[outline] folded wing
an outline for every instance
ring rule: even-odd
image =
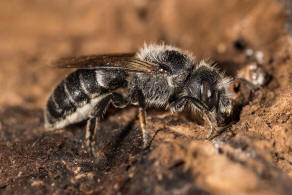
[[[109,54],[105,55],[92,55],[86,56],[72,57],[62,58],[52,62],[52,66],[59,68],[66,68],[89,69],[95,69],[116,70],[121,70],[131,72],[139,72],[149,74],[161,74],[161,67],[157,64],[138,59],[134,57],[134,54]]]

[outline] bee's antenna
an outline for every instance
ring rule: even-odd
[[[241,78],[232,78],[230,82],[239,81],[241,81],[247,84],[253,88],[255,90],[259,89],[258,88],[256,85],[249,81],[245,79]]]

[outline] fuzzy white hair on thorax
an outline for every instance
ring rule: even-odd
[[[157,61],[162,61],[161,57],[162,57],[161,53],[168,50],[172,50],[177,51],[187,56],[191,59],[193,59],[192,54],[186,51],[182,51],[182,50],[176,47],[169,45],[163,44],[165,43],[157,44],[150,44],[144,43],[144,46],[136,53],[136,57],[142,60],[149,59],[153,59]]]

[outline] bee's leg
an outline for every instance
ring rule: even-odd
[[[122,108],[126,107],[129,103],[129,102],[128,98],[124,98],[121,94],[117,93],[113,93],[111,96],[111,101],[114,107],[117,108]]]
[[[216,122],[216,120],[212,113],[208,110],[207,106],[198,99],[193,97],[185,96],[182,97],[178,99],[178,100],[171,104],[174,108],[174,109],[178,109],[182,107],[184,104],[186,100],[190,100],[198,109],[205,113],[211,125],[211,129],[208,135],[207,139],[211,139],[213,134],[216,130],[215,120]]]
[[[96,132],[98,125],[99,122],[103,115],[106,111],[109,104],[111,103],[115,106],[113,107],[121,108],[125,107],[128,103],[128,100],[124,98],[121,94],[116,93],[112,93],[105,97],[98,103],[90,114],[89,117],[89,121],[88,119],[85,137],[86,141],[85,143],[89,150],[90,151],[94,154],[95,154],[95,150],[93,146],[95,145],[95,141]]]
[[[89,116],[89,118],[87,122],[85,137],[85,145],[90,153],[95,154],[95,143],[96,133],[98,126],[99,121],[106,110],[111,98],[110,99],[110,95],[109,95],[100,100],[100,101],[93,109]]]
[[[233,81],[237,81],[242,82],[250,86],[251,86],[251,87],[254,91],[258,89],[259,89],[258,86],[247,80],[243,78],[234,78]]]
[[[182,111],[184,108],[187,102],[187,99],[185,98],[181,98],[179,99],[178,99],[172,102],[170,102],[169,107],[170,107],[170,111],[173,113]]]
[[[146,110],[145,99],[141,91],[138,90],[133,93],[134,99],[135,101],[133,102],[137,102],[139,107],[138,112],[138,114],[140,126],[142,133],[143,144],[142,146],[144,149],[148,147],[149,143],[148,137],[149,137],[147,130],[146,123]]]
[[[95,141],[96,132],[98,125],[98,118],[94,117],[96,118],[91,118],[87,120],[86,130],[85,137],[85,145],[90,152],[92,153],[93,151],[92,152],[92,147],[95,143],[94,139]]]
[[[138,115],[140,124],[140,126],[142,133],[143,144],[143,148],[146,148],[148,145],[148,134],[146,130],[146,112],[144,107],[140,106],[139,107],[139,111]]]
[[[216,130],[215,120],[216,120],[212,113],[208,110],[207,106],[206,106],[199,100],[195,98],[191,98],[192,103],[198,108],[205,113],[211,125],[211,129],[207,137],[207,139],[211,139],[213,134]]]
[[[213,114],[210,112],[205,112],[205,114],[206,114],[209,121],[211,125],[211,130],[210,130],[208,135],[207,138],[207,139],[212,140],[213,137],[212,136],[216,130],[215,124],[215,120]]]

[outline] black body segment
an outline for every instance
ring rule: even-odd
[[[108,90],[100,86],[99,85],[96,79],[96,73],[94,70],[90,70],[81,69],[76,71],[77,75],[78,73],[79,78],[80,79],[78,79],[86,92],[89,96],[97,96],[104,93],[108,92]]]
[[[80,121],[91,117],[94,108],[98,105],[100,106],[99,111],[103,106],[98,102],[102,101],[106,101],[102,99],[111,94],[111,91],[127,86],[126,74],[122,71],[112,70],[111,71],[105,70],[92,70],[80,69],[68,75],[55,89],[52,94],[49,98],[47,102],[45,114],[45,118],[48,124],[46,125],[50,128],[60,128],[72,123]],[[94,115],[102,114],[104,111],[102,110]],[[111,99],[112,95],[108,98]]]
[[[60,85],[58,85],[56,89],[54,91],[52,95],[52,98],[50,98],[51,102],[52,100],[54,104],[55,102],[55,107],[59,109],[56,110],[60,112],[58,113],[62,113],[62,118],[65,117],[66,114],[69,114],[76,111],[76,107],[73,101],[69,99],[68,95],[65,90],[65,81],[62,81]]]
[[[86,94],[86,91],[82,88],[81,83],[80,77],[79,76],[78,71],[71,73],[64,81],[67,89],[69,93],[68,95],[74,100],[74,104],[82,106],[90,101],[90,97]]]
[[[52,99],[55,97],[51,96],[47,102],[46,108],[46,112],[50,114],[50,117],[48,117],[49,121],[47,122],[52,123],[56,122],[56,120],[63,117],[64,113],[64,111],[59,109],[56,104],[54,100]]]

